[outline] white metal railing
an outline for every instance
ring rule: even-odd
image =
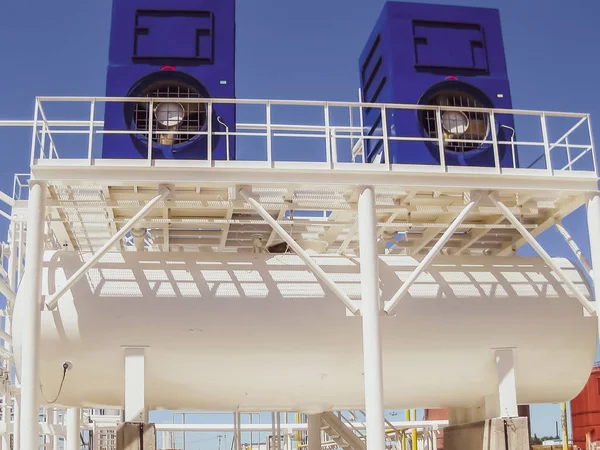
[[[148,130],[107,130],[102,120],[97,120],[99,107],[111,103],[148,103],[148,112],[159,98],[101,97],[40,97],[35,100],[34,122],[20,121],[0,121],[0,126],[33,126],[30,161],[32,166],[57,158],[84,159],[90,166],[100,159],[101,144],[95,138],[110,134],[143,136],[148,146],[147,165],[153,165],[153,135],[175,135],[206,136],[208,149],[206,163],[210,167],[215,161],[212,149],[212,139],[218,136],[224,137],[229,145],[237,140],[237,149],[253,147],[259,155],[245,155],[244,160],[264,162],[266,167],[275,167],[276,162],[310,162],[299,158],[294,159],[286,150],[292,142],[320,149],[317,157],[328,169],[347,163],[364,166],[365,171],[374,169],[365,156],[365,144],[370,140],[382,142],[381,158],[383,170],[393,170],[390,154],[392,144],[402,142],[422,142],[438,148],[439,172],[448,172],[446,145],[461,143],[488,146],[494,155],[494,173],[514,173],[507,169],[535,169],[544,174],[553,175],[559,172],[579,172],[597,176],[597,163],[589,114],[538,111],[375,103],[221,99],[177,99],[177,103],[193,103],[205,105],[208,117],[212,117],[212,111],[225,105],[234,105],[238,113],[245,108],[253,108],[252,121],[241,122],[230,128],[226,125],[223,131],[213,130],[211,119],[203,131],[153,130],[151,124]],[[489,124],[487,136],[483,139],[447,139],[441,132],[434,136],[412,136],[398,134],[387,117],[399,110],[415,112],[415,117],[419,111],[434,111],[438,130],[442,130],[442,113],[450,111],[484,114]],[[534,124],[514,129],[506,125],[499,125],[512,133],[510,140],[500,140],[497,131],[497,118],[501,115],[534,120]],[[365,108],[381,110],[382,123],[379,135],[369,135],[363,124],[363,112]],[[76,120],[54,120],[45,109],[58,106],[66,108],[79,105]],[[512,167],[502,167],[500,147],[509,148],[514,157]],[[59,142],[62,135],[83,135],[86,141],[76,144],[63,144]],[[290,123],[290,114],[278,112],[280,108],[294,108],[296,118]],[[261,139],[259,145],[240,145],[240,139]],[[81,112],[81,105],[87,105],[85,116]],[[520,135],[526,135],[526,139],[514,139]],[[538,137],[529,139],[530,134]],[[517,166],[517,159],[523,162]]]

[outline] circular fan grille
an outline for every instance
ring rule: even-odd
[[[186,98],[202,98],[201,94],[193,86],[177,81],[163,81],[149,86],[141,93],[140,97],[164,98],[173,100],[155,101],[153,105],[153,110],[149,111],[150,103],[136,103],[134,107],[133,121],[137,130],[148,131],[149,127],[149,121],[152,119],[153,141],[159,144],[172,146],[185,143],[199,136],[185,133],[201,132],[205,126],[207,117],[206,104],[200,103],[188,103],[178,102],[177,99]]]
[[[441,116],[442,130],[445,141],[445,150],[455,152],[462,153],[480,149],[482,141],[486,140],[489,130],[489,114],[485,113],[468,111],[446,111],[442,109]],[[482,108],[486,106],[469,93],[453,90],[446,90],[438,93],[429,99],[427,104],[432,106],[469,107]],[[439,138],[436,114],[436,111],[425,111],[422,117],[422,124],[428,136],[435,139]],[[448,139],[456,139],[473,142],[447,142]]]

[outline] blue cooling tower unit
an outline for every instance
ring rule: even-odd
[[[360,71],[363,100],[369,103],[393,103],[511,109],[512,105],[503,44],[499,12],[493,9],[396,2],[387,2],[360,58]],[[491,123],[489,113],[458,111],[444,112],[442,116],[442,130],[438,129],[435,111],[388,110],[387,119],[389,136],[437,138],[441,132],[445,139],[445,158],[448,165],[494,166],[493,145],[479,142],[447,142],[447,139],[479,141],[491,140]],[[439,142],[409,142],[389,141],[391,163],[410,164],[440,164]],[[380,108],[364,108],[365,133],[369,136],[382,136],[382,118]],[[509,142],[514,136],[513,116],[497,114],[495,120],[499,140]],[[369,161],[379,160],[383,151],[383,140],[367,140],[365,152]],[[500,145],[500,164],[504,167],[513,167],[512,145]]]
[[[207,159],[207,135],[191,135],[186,133],[207,131],[210,122],[214,133],[235,132],[235,105],[216,104],[209,118],[209,109],[206,103],[199,102],[189,103],[177,102],[181,98],[235,98],[235,0],[114,0],[113,6],[108,75],[106,95],[110,97],[157,97],[165,100],[156,101],[151,111],[147,102],[107,103],[105,114],[105,130],[148,131],[150,123],[155,133],[152,146],[153,157],[157,159]],[[103,143],[103,158],[145,158],[148,154],[147,136],[140,134],[106,134]],[[235,158],[235,138],[215,135],[211,138],[213,159],[227,159],[227,150],[231,159]]]

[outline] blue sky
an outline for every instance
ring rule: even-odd
[[[261,98],[331,100],[355,100],[358,86],[358,56],[385,0],[239,0],[237,15],[237,93],[240,98]],[[111,1],[62,0],[56,3],[43,0],[3,1],[0,10],[0,34],[2,65],[0,77],[5,88],[0,91],[0,119],[27,119],[32,117],[34,95],[102,96],[104,92],[110,22]],[[600,124],[600,91],[598,81],[600,29],[597,25],[600,3],[595,0],[438,0],[433,3],[500,8],[514,108],[587,112]],[[29,129],[4,133],[3,161],[0,167],[0,189],[11,193],[13,173],[28,171],[29,149],[27,143]],[[533,430],[539,435],[552,433],[560,413],[559,406],[533,407]],[[584,252],[589,255],[584,212],[579,210],[565,222]],[[539,238],[556,255],[570,256],[568,248],[552,231]]]

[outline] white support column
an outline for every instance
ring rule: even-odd
[[[81,420],[81,408],[69,408],[67,411],[67,432],[65,444],[65,450],[80,450],[81,442],[80,443]]]
[[[39,368],[39,349],[42,291],[43,250],[46,194],[46,183],[33,180],[30,183],[28,206],[26,264],[21,289],[25,292],[19,297],[23,305],[23,324],[21,332],[22,347],[21,376],[21,447],[25,450],[37,449],[39,445]]]
[[[20,450],[21,448],[20,441],[21,443],[21,432],[20,434],[21,426],[21,402],[20,393],[16,393],[14,397],[14,409],[13,414],[14,414],[13,437],[13,450]]]
[[[506,349],[499,349],[495,351],[495,364],[497,380],[498,413],[495,417],[507,418],[518,417],[518,406],[516,392],[516,384],[514,366],[514,350],[510,348]]]
[[[307,414],[307,428],[308,446],[308,450],[321,450],[321,414]]]
[[[361,292],[362,298],[360,310],[362,314],[364,371],[367,449],[372,450],[385,450],[385,431],[383,397],[383,377],[380,323],[382,315],[379,293],[376,216],[375,201],[375,191],[373,187],[363,187],[359,196],[358,209],[360,252]]]
[[[48,408],[48,422],[50,426],[51,430],[56,430],[58,425],[58,413],[56,408]],[[55,434],[51,434],[49,440],[50,450],[59,450],[59,435]]]
[[[147,423],[147,413],[145,403],[145,348],[125,348],[125,397],[124,402],[125,410],[124,422]]]
[[[588,231],[590,241],[591,259],[593,274],[594,294],[597,306],[600,301],[600,193],[595,193],[588,198],[587,209]]]

